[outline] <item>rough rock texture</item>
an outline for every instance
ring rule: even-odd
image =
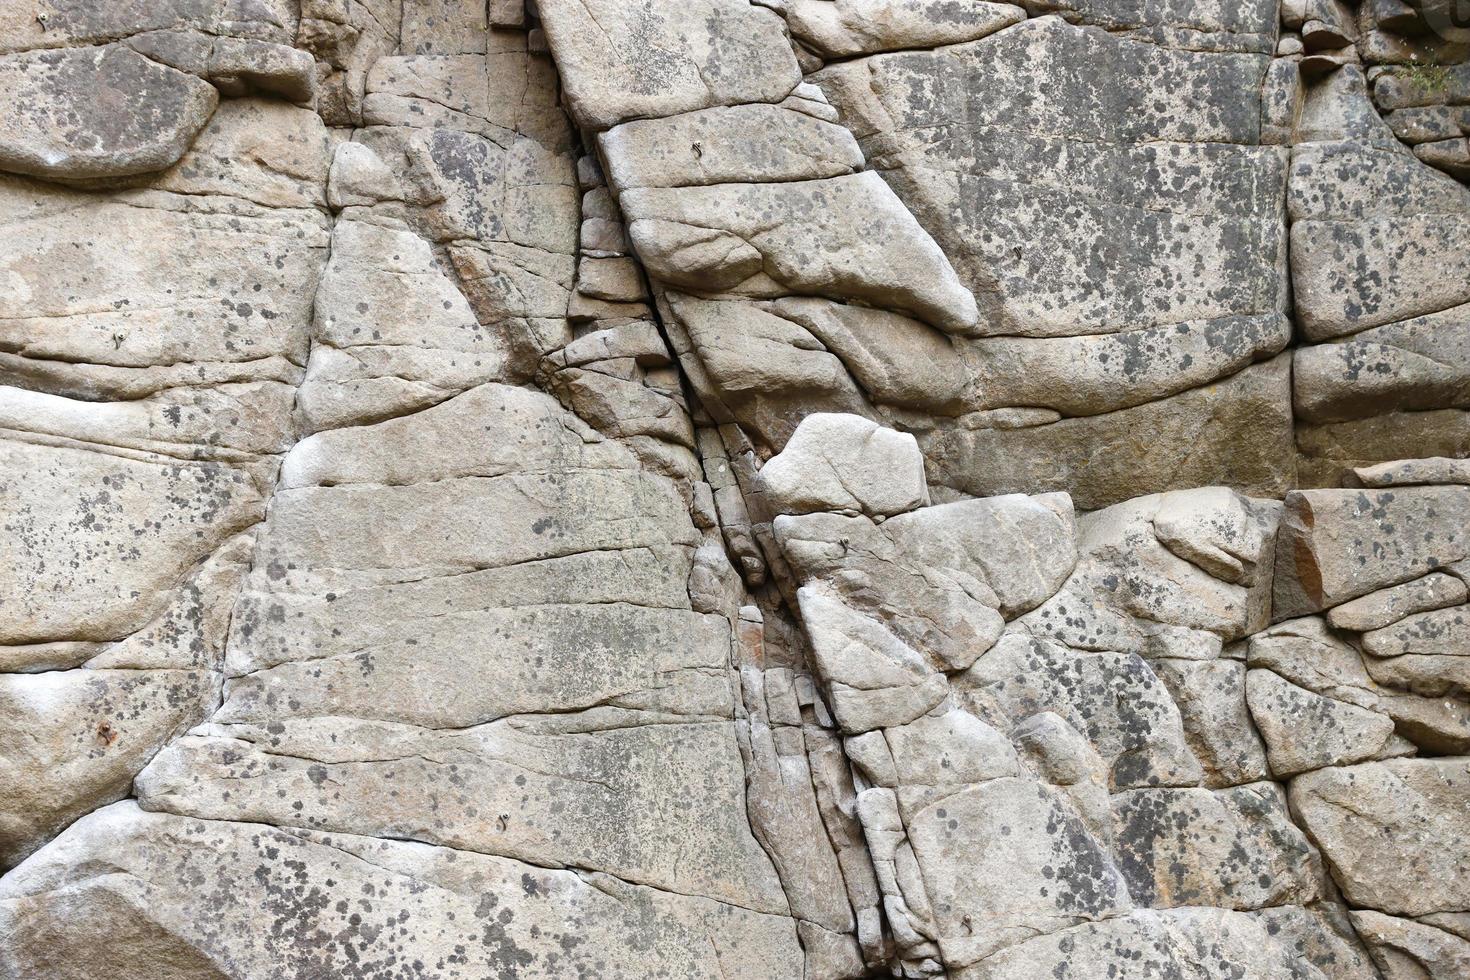
[[[1439,0],[691,0],[275,0],[137,3],[21,0],[0,8],[0,748],[0,979],[275,980],[533,977],[1449,979],[1470,970],[1470,35]]]

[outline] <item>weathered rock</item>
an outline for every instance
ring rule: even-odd
[[[1469,858],[1465,832],[1465,796],[1470,770],[1463,759],[1404,759],[1320,770],[1293,780],[1290,791],[1293,809],[1320,848],[1347,900],[1355,906],[1407,917],[1466,908]]]
[[[1236,786],[1268,779],[1266,748],[1247,707],[1247,672],[1244,664],[1229,659],[1197,660],[1153,659],[1149,665],[1167,688],[1179,709],[1187,743],[1204,768],[1206,787]]]
[[[0,178],[0,553],[0,875],[0,976],[73,978],[546,977],[1172,976],[1309,980],[1456,973],[1470,927],[1463,848],[1470,705],[1461,627],[1470,407],[1463,265],[1464,75],[1433,3],[1248,0],[700,0],[680,7],[643,0],[165,0],[150,4],[20,0],[0,8],[0,81],[28,87],[0,144],[71,152],[55,167],[140,167],[77,177],[51,171]]]
[[[958,5],[939,0],[790,0],[783,6],[792,36],[823,57],[838,58],[914,48],[928,48],[974,40],[1024,20],[1025,12],[1013,5],[980,1]]]
[[[1470,463],[1464,460],[1436,457],[1427,459],[1405,460],[1358,468],[1351,471],[1351,479],[1345,486],[1382,487],[1421,484],[1470,484]]]
[[[1295,354],[1294,403],[1298,416],[1316,423],[1338,422],[1396,411],[1422,411],[1470,406],[1470,309],[1459,307],[1447,311],[1361,331],[1343,341],[1306,347]]]
[[[1247,676],[1246,692],[1251,714],[1265,742],[1272,775],[1284,778],[1327,766],[1352,764],[1381,757],[1393,744],[1394,726],[1392,720],[1383,714],[1317,694],[1291,683],[1269,670],[1251,670]]]
[[[1182,909],[1159,912],[1141,909],[1100,923],[1087,924],[1038,937],[1011,947],[957,974],[964,980],[997,980],[1020,976],[1065,975],[1078,964],[1119,963],[1117,977],[1140,977],[1194,974],[1212,980],[1241,976],[1280,978],[1305,977],[1326,979],[1337,974],[1320,971],[1304,957],[1295,956],[1249,915],[1220,909]]]
[[[908,832],[935,911],[939,945],[946,963],[958,969],[1036,934],[1113,916],[1132,907],[1123,877],[1057,791],[1024,779],[1008,777],[992,780],[932,804],[909,822]],[[993,841],[993,846],[975,848],[976,840]]]
[[[579,124],[598,131],[630,118],[666,115],[714,106],[781,101],[800,83],[800,72],[776,14],[760,7],[730,0],[698,0],[695,6],[675,12],[647,0],[625,3],[614,0],[548,0],[537,7]]]
[[[1003,616],[1016,616],[1052,594],[1072,568],[1073,556],[1071,509],[1063,499],[1005,497],[928,507],[875,524],[866,518],[821,514],[776,518],[773,529],[783,555],[800,582],[819,581],[850,606],[876,618],[942,670],[963,670],[995,643],[1004,624]]]
[[[1416,579],[1470,555],[1470,541],[1463,527],[1470,513],[1470,489],[1459,487],[1409,487],[1384,490],[1311,490],[1288,493],[1278,536],[1273,616],[1279,620],[1319,611],[1391,586]]]
[[[1050,407],[1068,417],[1099,415],[1161,399],[1224,378],[1283,350],[1291,332],[1285,317],[1271,314],[1251,317],[1230,317],[1079,337],[980,338],[964,343],[961,349],[975,382],[966,399],[967,408],[983,409],[1019,405]]]
[[[1288,203],[1294,222],[1291,229],[1291,270],[1298,321],[1307,339],[1322,340],[1453,308],[1470,300],[1464,269],[1453,266],[1467,254],[1464,244],[1470,234],[1470,190],[1416,160],[1374,113],[1359,68],[1346,66],[1310,91],[1304,138],[1318,142],[1293,152]]]
[[[1200,905],[1246,910],[1284,904],[1308,904],[1319,896],[1320,861],[1314,847],[1288,817],[1285,794],[1272,783],[1256,783],[1224,790],[1188,789],[1135,789],[1117,794],[1113,799],[1118,866],[1134,900],[1142,906],[1165,907]]]
[[[835,718],[843,731],[852,734],[909,723],[938,705],[948,694],[946,679],[881,624],[808,586],[798,592],[802,618],[811,643],[816,669],[827,685]]]
[[[1392,625],[1363,634],[1361,642],[1367,657],[1364,662],[1370,674],[1379,682],[1429,696],[1462,695],[1470,691],[1470,614],[1470,607],[1458,605],[1410,616]]]
[[[1361,632],[1380,629],[1389,626],[1414,614],[1461,604],[1467,599],[1467,589],[1464,582],[1449,574],[1435,572],[1416,580],[1375,592],[1335,607],[1327,612],[1327,620],[1336,628]]]
[[[187,570],[234,534],[259,520],[263,510],[262,492],[244,471],[219,463],[189,463],[166,457],[139,459],[99,446],[49,446],[42,443],[2,440],[0,454],[5,460],[0,488],[5,518],[0,527],[7,559],[0,576],[0,643],[19,644],[66,640],[117,641],[139,629],[164,609]],[[149,526],[149,534],[138,534],[138,526]]]
[[[910,407],[946,415],[963,410],[966,390],[974,378],[952,338],[921,322],[895,313],[803,297],[778,299],[770,311],[802,326],[841,361],[846,370],[873,402]]]
[[[1079,560],[1076,572],[1057,594],[1018,624],[1033,636],[1050,637],[1080,649],[1128,651],[1150,656],[1213,659],[1226,641],[1242,637],[1265,625],[1270,577],[1270,554],[1276,520],[1274,505],[1249,500],[1223,488],[1204,488],[1140,498],[1084,516],[1079,522]]]
[[[1319,425],[1300,423],[1295,431],[1301,453],[1298,470],[1302,488],[1352,486],[1351,470],[1397,460],[1406,450],[1419,455],[1451,456],[1470,452],[1470,412],[1458,410],[1435,410],[1426,412],[1394,413],[1350,422]]]
[[[827,179],[769,184],[734,184],[703,187],[637,188],[623,192],[619,198],[634,246],[652,276],[671,285],[706,293],[733,290],[749,295],[774,298],[795,293],[859,299],[870,305],[911,313],[949,333],[973,332],[977,317],[974,299],[958,280],[945,255],[878,174],[868,172]]]
[[[1265,57],[1170,51],[1070,26],[1057,18],[1037,18],[980,40],[931,52],[882,55],[829,68],[816,75],[869,155],[955,263],[958,273],[980,302],[984,333],[1035,337],[1114,332],[1128,325],[1278,312],[1285,231],[1279,214],[1285,175],[1281,150],[1258,148]]]
[[[47,178],[76,181],[129,177],[163,170],[180,159],[216,107],[218,95],[214,87],[197,78],[148,59],[125,46],[111,45],[0,55],[0,156],[0,169]]]
[[[216,682],[207,670],[71,670],[56,672],[0,675],[0,710],[5,734],[0,741],[0,778],[4,802],[0,807],[0,867],[10,868],[80,816],[127,795],[134,776],[152,756],[204,717],[214,703]]]
[[[954,682],[958,696],[982,719],[1006,728],[1046,709],[1055,712],[1088,738],[1108,768],[1111,786],[1119,789],[1137,786],[1196,784],[1202,776],[1202,769],[1185,742],[1179,711],[1162,682],[1137,655],[1081,652],[1054,643],[1010,633]]]
[[[1453,699],[1421,697],[1381,685],[1369,675],[1359,652],[1330,631],[1324,621],[1316,616],[1281,623],[1251,638],[1248,650],[1248,663],[1251,668],[1265,667],[1295,685],[1333,700],[1390,716],[1399,734],[1434,753],[1460,754],[1470,747],[1470,705]]]
[[[703,110],[671,117],[630,121],[601,134],[597,141],[613,185],[621,190],[644,187],[669,187],[731,183],[776,182],[833,178],[862,168],[863,156],[851,134],[844,128],[797,111],[769,104],[751,104]]]
[[[1352,912],[1353,925],[1367,947],[1386,980],[1405,980],[1410,977],[1452,976],[1470,969],[1470,941],[1452,932],[1433,926],[1368,910]]]
[[[269,357],[295,364],[304,363],[316,280],[326,256],[325,220],[313,211],[263,208],[218,198],[136,192],[101,199],[86,195],[54,199],[38,185],[6,180],[0,202],[18,246],[0,255],[0,273],[17,286],[0,291],[0,344],[38,366],[50,361],[128,369],[73,380],[80,395],[94,397],[118,384],[139,384],[140,369],[187,363],[233,365],[262,362],[244,376],[269,369]],[[74,377],[79,368],[57,368],[61,377]],[[147,386],[152,391],[169,382],[166,377]],[[191,383],[182,373],[173,384]]]
[[[1290,361],[1284,356],[1262,365],[1253,366],[1222,382],[1135,407],[1084,418],[1041,421],[1018,427],[939,427],[918,433],[927,459],[931,460],[931,482],[973,495],[1067,490],[1080,508],[1091,510],[1119,503],[1140,494],[1211,484],[1229,485],[1256,496],[1276,496],[1295,484],[1290,399]]]
[[[766,462],[759,473],[759,490],[774,513],[799,514],[820,511],[855,511],[878,517],[892,516],[928,504],[928,493],[924,478],[924,461],[913,438],[852,415],[818,414],[805,418],[781,453]]]
[[[777,978],[800,969],[801,953],[790,919],[617,881],[608,876],[534,867],[521,862],[412,843],[220,821],[204,822],[141,810],[124,801],[90,815],[0,886],[0,968],[17,975],[47,974],[68,980],[101,974],[140,979],[166,970],[177,976],[222,976],[221,963],[234,975],[299,979],[398,962],[442,963],[443,976],[467,979],[507,969],[549,979],[577,969],[631,976],[667,971],[702,979],[728,975]],[[286,941],[260,926],[280,921]],[[210,916],[194,914],[191,903],[209,906]]]

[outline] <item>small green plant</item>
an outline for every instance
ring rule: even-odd
[[[1446,92],[1450,82],[1450,72],[1447,66],[1433,62],[1412,62],[1402,67],[1400,75],[1424,95],[1438,95]]]

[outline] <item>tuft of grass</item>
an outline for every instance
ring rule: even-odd
[[[1450,81],[1450,72],[1447,66],[1432,62],[1427,63],[1413,62],[1402,67],[1401,72],[1403,77],[1424,95],[1438,95],[1447,92]]]

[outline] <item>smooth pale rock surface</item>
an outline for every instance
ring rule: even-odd
[[[73,670],[28,674],[0,674],[0,715],[4,720],[0,784],[5,788],[0,809],[0,866],[10,868],[80,816],[129,794],[132,778],[153,755],[205,716],[213,705],[216,685],[208,670]]]
[[[781,101],[802,81],[796,60],[783,36],[781,19],[772,11],[737,0],[698,0],[693,6],[675,11],[651,0],[628,3],[615,0],[549,0],[538,9],[579,124],[601,130],[630,118],[663,115],[720,105]]]
[[[845,175],[863,167],[863,156],[851,134],[842,127],[778,105],[751,104],[707,109],[660,119],[635,120],[615,127],[600,135],[598,141],[612,183],[620,189],[823,179]]]
[[[820,514],[778,517],[773,525],[774,534],[791,569],[803,583],[818,581],[852,607],[878,619],[942,670],[965,670],[998,639],[1006,618],[1028,610],[1054,591],[1070,571],[1075,559],[1071,507],[1064,498],[1002,497],[923,508],[876,525],[867,518]]]
[[[775,297],[796,293],[858,298],[869,305],[910,313],[949,333],[964,334],[975,330],[977,316],[974,296],[960,283],[945,254],[878,174],[868,172],[819,180],[769,184],[734,184],[703,187],[635,188],[619,197],[633,245],[653,276],[674,285],[708,292],[730,290]]]
[[[979,1],[959,4],[939,0],[795,0],[786,5],[785,16],[793,37],[818,54],[831,59],[913,48],[928,48],[974,40],[1024,20],[1025,12],[1015,5]]]
[[[845,732],[855,734],[881,727],[904,724],[926,713],[942,701],[947,693],[946,680],[916,653],[876,621],[846,607],[843,603],[809,587],[800,590],[801,615],[811,642],[817,671],[829,687],[834,717]]]
[[[857,511],[873,516],[888,517],[929,503],[924,478],[924,460],[913,437],[851,415],[817,414],[804,419],[782,451],[760,469],[759,486],[773,512],[795,514],[819,511]]]
[[[1394,915],[1415,916],[1444,911],[1461,911],[1466,907],[1467,865],[1464,791],[1470,772],[1464,759],[1418,759],[1367,763],[1356,766],[1324,769],[1293,781],[1290,791],[1293,807],[1319,847],[1350,904]],[[1400,842],[1389,850],[1380,841]]]
[[[203,80],[148,59],[124,46],[109,45],[96,48],[77,48],[4,55],[0,57],[0,170],[71,181],[126,177],[160,171],[180,160],[219,102],[215,88]]]
[[[1023,779],[1001,777],[931,805],[910,821],[909,832],[937,913],[938,938],[947,962],[963,966],[1043,929],[1048,931],[1117,914],[1132,905],[1120,874],[1055,791]],[[995,841],[996,845],[977,849],[970,843],[976,839]],[[1019,831],[1006,834],[1002,828],[1012,822]],[[1060,832],[1040,832],[1049,826]]]

